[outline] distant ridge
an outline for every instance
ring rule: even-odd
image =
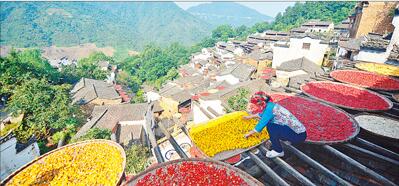
[[[95,43],[99,46],[113,46],[137,49],[141,49],[146,45],[152,43],[162,46],[168,45],[174,42],[179,42],[186,45],[191,45],[199,41],[203,38],[210,34],[211,26],[207,23],[197,18],[179,7],[175,3],[169,2],[0,2],[0,24],[1,28],[0,39],[0,45],[11,45],[16,47],[59,46],[72,46],[84,43]]]

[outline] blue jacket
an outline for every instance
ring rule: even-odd
[[[256,124],[255,129],[257,132],[261,132],[268,124],[274,118],[273,109],[275,105],[276,104],[272,102],[268,102],[266,107],[264,111],[260,114],[259,115],[261,118],[257,125]]]
[[[306,129],[304,125],[290,112],[286,109],[278,104],[272,102],[268,102],[266,107],[262,114],[259,115],[261,118],[257,125],[256,124],[255,129],[257,132],[261,132],[265,127],[271,123],[279,125],[287,126],[293,130],[294,132],[298,134],[306,131]]]

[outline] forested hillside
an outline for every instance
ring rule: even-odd
[[[203,38],[209,33],[210,29],[209,25],[181,9],[176,4],[169,2],[54,2],[1,2],[0,25],[1,26],[0,45],[12,45],[16,47],[30,47],[55,45],[60,46],[70,46],[85,43],[95,43],[99,46],[110,46],[121,48],[141,49],[146,45],[151,43],[161,46],[165,46],[174,42],[178,42],[187,45],[191,45]]]
[[[338,23],[347,18],[355,6],[356,2],[345,1],[347,2],[313,2],[297,3],[292,7],[287,7],[284,13],[280,13],[276,16],[275,20],[271,26],[275,30],[288,30],[295,27],[299,26],[307,20],[312,19],[319,19],[325,21],[333,21],[334,23]]]

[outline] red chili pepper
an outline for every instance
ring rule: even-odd
[[[301,89],[306,93],[326,101],[340,105],[359,109],[376,110],[385,110],[389,109],[389,104],[382,98],[365,90],[346,85],[346,84],[327,82],[314,82],[306,83]]]
[[[212,163],[208,162],[181,162],[183,163],[167,165],[166,167],[159,168],[152,172],[148,173],[142,179],[138,180],[137,185],[141,186],[168,185],[207,185],[211,186],[216,185],[224,186],[231,185],[248,185],[240,176],[235,174],[235,172],[229,170],[223,167],[217,166]]]
[[[337,80],[342,82],[349,83],[369,88],[387,90],[399,90],[399,80],[395,79],[391,77],[378,74],[371,72],[362,71],[346,70],[337,70],[330,73],[330,76]]]
[[[301,97],[296,96],[292,96],[284,94],[271,94],[272,98],[278,103],[290,111],[296,118],[302,122],[306,129],[307,133],[307,141],[331,141],[342,140],[346,139],[352,135],[355,130],[349,117],[345,113],[330,106],[325,105],[320,103],[316,101],[305,99]]]

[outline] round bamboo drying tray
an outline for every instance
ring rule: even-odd
[[[342,71],[355,72],[361,72],[370,73],[374,74],[378,76],[384,76],[388,78],[399,82],[399,79],[389,76],[380,74],[373,72],[366,71],[350,70],[336,70],[331,72],[330,73],[330,77],[331,77],[335,80],[343,83],[353,85],[359,87],[375,90],[391,91],[395,91],[399,90],[399,89],[395,89],[381,88],[376,88],[370,87],[363,85],[358,84],[349,82],[347,81],[343,81],[335,78],[332,74]]]
[[[373,64],[378,65],[383,67],[387,67],[396,68],[399,70],[399,67],[398,67],[391,65],[380,63],[367,62],[363,61],[358,61],[355,65],[356,68],[361,70],[363,71],[374,72],[379,74],[386,75],[390,76],[399,77],[399,75],[395,74],[387,73],[383,73],[376,71],[370,71],[365,69],[359,66],[362,64]]]
[[[352,124],[352,126],[355,130],[355,132],[353,132],[351,136],[344,140],[325,141],[315,141],[305,140],[305,143],[312,144],[323,145],[327,144],[331,144],[344,143],[349,141],[356,137],[359,133],[360,131],[360,127],[357,121],[349,114],[345,111],[341,109],[322,102],[305,97],[306,96],[295,95],[284,93],[272,93],[274,94],[278,94],[290,96],[296,96],[304,99],[309,101],[316,102],[320,104],[337,110],[343,113],[348,117]]]
[[[183,162],[201,162],[210,163],[214,165],[219,168],[220,167],[226,168],[228,171],[232,171],[236,174],[240,176],[248,185],[263,185],[263,184],[251,176],[247,173],[239,169],[228,164],[222,162],[209,159],[187,158],[189,159],[182,159],[174,160],[158,164],[154,166],[149,168],[135,176],[131,179],[127,181],[124,185],[136,185],[138,181],[146,175],[146,174],[155,172],[158,168],[162,168],[172,164],[179,164]]]
[[[118,144],[109,140],[98,139],[94,140],[88,140],[75,143],[66,145],[66,146],[61,147],[46,153],[26,164],[11,174],[2,181],[0,185],[7,185],[8,182],[15,176],[20,172],[31,165],[48,156],[55,152],[57,152],[69,147],[78,146],[82,146],[91,143],[105,143],[115,147],[119,150],[123,159],[122,168],[122,172],[120,173],[119,174],[117,183],[114,185],[119,185],[121,182],[124,175],[124,171],[126,163],[126,155],[124,149]]]
[[[269,139],[265,140],[264,140],[255,145],[244,149],[242,148],[231,150],[223,151],[218,153],[211,157],[207,155],[196,145],[194,139],[193,141],[189,132],[188,136],[190,140],[191,140],[193,145],[203,157],[207,157],[206,158],[218,161],[222,161],[228,159],[244,152],[252,149],[260,145]],[[189,130],[190,132],[190,129]]]
[[[392,101],[377,93],[367,89],[359,87],[353,85],[340,83],[336,82],[326,81],[315,81],[310,83],[324,83],[326,82],[334,84],[339,84],[362,90],[375,95],[384,100],[389,105],[387,109],[383,110],[374,110],[370,109],[358,108],[338,104],[319,98],[308,93],[303,90],[303,86],[307,85],[306,84],[302,84],[299,89],[303,92],[302,93],[313,99],[335,106],[347,109],[360,111],[373,112],[379,112],[389,110],[393,107],[393,105]]]
[[[399,120],[392,118],[385,117],[380,115],[368,113],[361,113],[353,115],[354,119],[355,118],[359,116],[366,115],[378,117],[383,118],[389,119],[395,121],[397,121],[399,126]],[[362,127],[359,125],[361,128],[369,133],[378,137],[387,138],[385,139],[399,140],[396,138],[392,138],[392,137],[380,134],[377,133]]]

